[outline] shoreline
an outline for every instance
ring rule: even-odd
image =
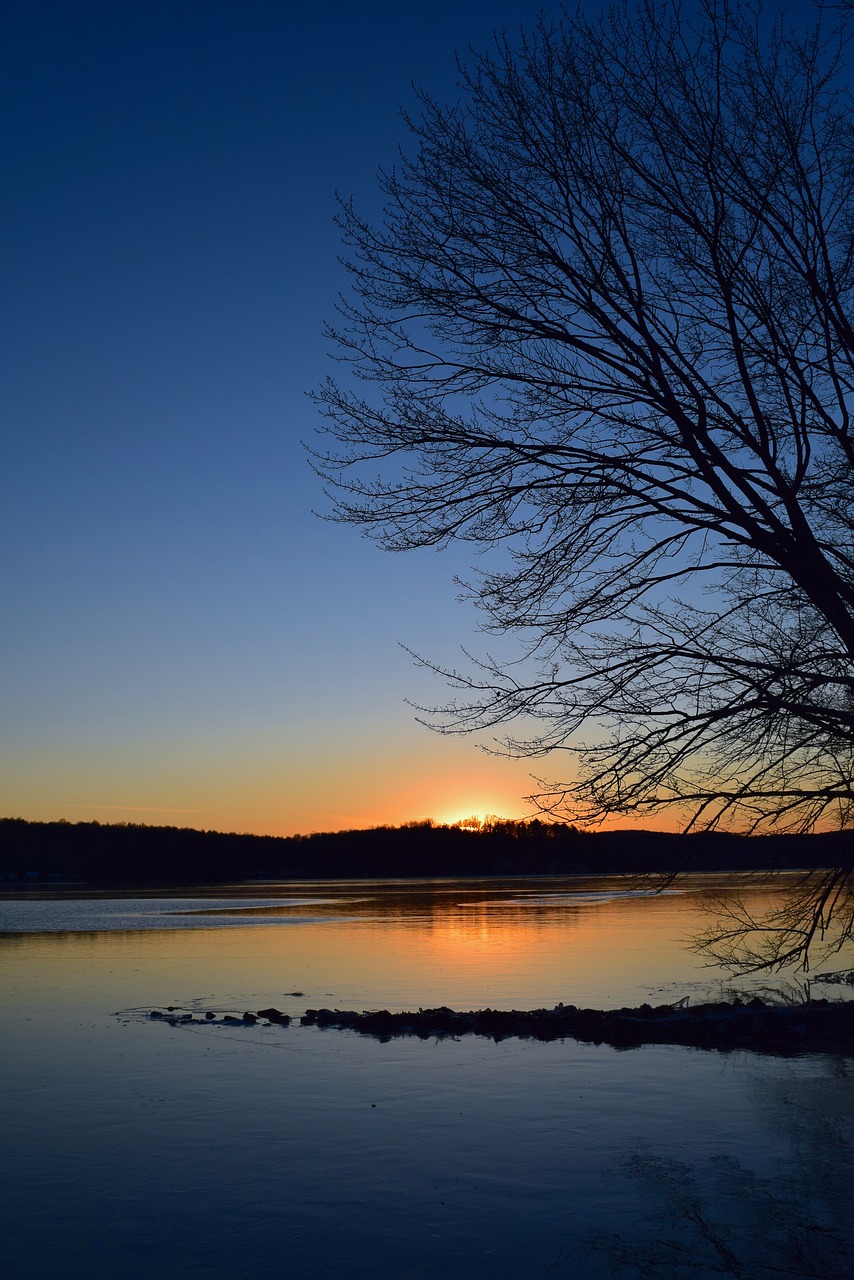
[[[475,1034],[498,1041],[512,1037],[547,1041],[568,1038],[627,1050],[647,1044],[667,1044],[725,1051],[743,1049],[773,1054],[836,1053],[854,1056],[854,1001],[834,1002],[822,998],[791,1006],[770,1005],[757,996],[745,1002],[716,1002],[696,1006],[650,1005],[612,1010],[581,1009],[571,1005],[527,1011],[480,1010],[460,1013],[445,1007],[394,1014],[386,1010],[362,1012],[310,1008],[300,1020],[302,1025],[351,1030],[383,1040],[411,1034],[423,1039]]]
[[[546,1041],[570,1039],[626,1050],[656,1043],[721,1051],[745,1050],[781,1056],[821,1053],[854,1056],[854,1002],[813,999],[797,1005],[774,1005],[756,997],[746,1001],[704,1003],[693,1007],[682,1004],[646,1005],[609,1010],[586,1009],[560,1004],[548,1009],[455,1011],[445,1006],[403,1012],[309,1008],[299,1017],[271,1008],[235,1015],[206,1012],[202,1018],[172,1006],[151,1010],[146,1017],[172,1027],[205,1026],[253,1027],[257,1025],[287,1027],[292,1024],[324,1030],[348,1030],[385,1042],[396,1038],[443,1039],[475,1034],[499,1042],[510,1037]]]

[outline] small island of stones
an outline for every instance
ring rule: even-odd
[[[723,1051],[741,1049],[773,1054],[854,1053],[854,1001],[809,1000],[795,1005],[775,1005],[758,998],[707,1003],[690,1007],[685,1003],[606,1010],[582,1009],[570,1004],[525,1011],[488,1009],[460,1012],[444,1006],[408,1012],[381,1010],[352,1011],[311,1007],[297,1019],[273,1007],[239,1014],[207,1011],[202,1016],[170,1006],[149,1011],[148,1018],[175,1026],[287,1026],[296,1021],[303,1027],[349,1030],[384,1041],[403,1036],[431,1039],[476,1035],[499,1041],[512,1037],[550,1041],[570,1039],[627,1049],[649,1044],[669,1044]]]

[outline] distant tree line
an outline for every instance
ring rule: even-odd
[[[42,823],[0,818],[0,877],[9,884],[36,884],[73,879],[91,883],[140,884],[225,881],[252,878],[306,879],[579,874],[674,874],[685,870],[708,871],[781,870],[835,866],[846,856],[850,832],[804,835],[744,836],[721,832],[682,834],[632,830],[589,832],[564,823],[494,819],[441,826],[429,820],[375,828],[278,837],[131,824],[70,823],[65,821]]]

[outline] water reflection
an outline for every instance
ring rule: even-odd
[[[796,1276],[803,1280],[849,1280],[854,1252],[854,1219],[851,1214],[850,1190],[854,1176],[854,1109],[851,1098],[854,1060],[845,1058],[814,1058],[807,1073],[796,1071],[771,1077],[758,1073],[752,1091],[770,1129],[785,1143],[773,1169],[757,1169],[730,1154],[718,1154],[699,1164],[646,1149],[626,1158],[617,1173],[637,1185],[648,1211],[630,1232],[599,1233],[589,1243],[612,1264],[647,1278]]]
[[[691,952],[690,941],[703,925],[705,903],[722,888],[720,876],[687,879],[684,892],[667,895],[628,894],[619,879],[561,878],[469,881],[349,882],[249,885],[216,895],[186,890],[118,899],[103,896],[0,901],[0,958],[20,957],[23,970],[17,986],[32,989],[26,960],[101,952],[101,966],[78,971],[75,982],[57,973],[56,982],[68,1000],[96,998],[106,967],[124,975],[132,994],[115,993],[115,1008],[140,1003],[187,1003],[217,988],[241,995],[246,1004],[275,1005],[281,990],[305,989],[312,1000],[348,1007],[543,1007],[563,1002],[596,1007],[719,997],[728,976]],[[757,912],[773,890],[755,889]],[[767,980],[742,981],[741,988],[766,987]],[[151,981],[140,991],[139,971],[147,973]]]

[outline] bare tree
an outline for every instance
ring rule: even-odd
[[[365,385],[329,382],[320,395],[335,441],[317,463],[334,488],[337,515],[395,550],[467,540],[493,557],[465,587],[482,609],[486,629],[520,636],[519,662],[490,661],[446,675],[462,693],[438,723],[451,732],[510,726],[505,748],[528,758],[573,752],[567,784],[541,786],[538,804],[580,822],[676,808],[688,826],[808,830],[818,823],[850,826],[854,796],[854,355],[854,141],[844,25],[797,30],[758,8],[702,0],[697,8],[642,0],[595,20],[568,12],[460,67],[461,99],[448,108],[422,93],[419,116],[407,118],[411,146],[382,178],[385,218],[373,226],[346,203],[341,214],[353,286],[335,339]]]

